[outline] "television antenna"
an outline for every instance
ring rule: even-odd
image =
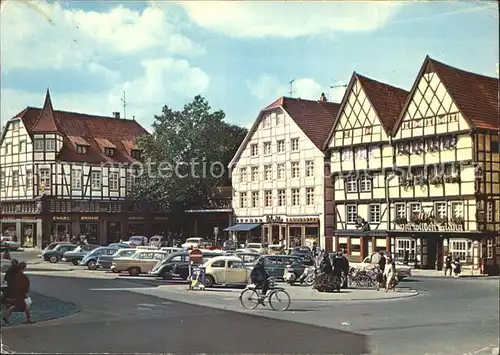
[[[127,91],[123,90],[123,97],[121,98],[123,110],[123,118],[126,119],[126,108],[128,105],[126,102],[126,92]]]
[[[293,98],[293,85],[295,81],[295,79],[293,79],[289,82],[290,88],[289,94],[291,98],[292,96]]]
[[[348,85],[346,84],[339,84],[335,85],[328,85],[328,86],[330,90],[329,94],[328,95],[328,101],[331,101],[332,94],[332,90],[336,88],[347,88]]]

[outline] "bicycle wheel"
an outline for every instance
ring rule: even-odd
[[[276,311],[286,311],[290,306],[291,302],[289,294],[286,291],[282,290],[275,290],[270,293],[269,298],[269,303],[272,309]]]
[[[251,310],[255,309],[258,305],[259,298],[259,294],[255,290],[251,289],[246,289],[241,293],[239,298],[240,300],[241,305],[246,309]]]

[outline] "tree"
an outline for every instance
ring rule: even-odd
[[[164,105],[161,115],[156,115],[153,127],[154,131],[152,135],[141,137],[138,141],[138,147],[142,149],[143,169],[137,181],[135,192],[136,197],[150,201],[160,202],[172,209],[202,204],[206,201],[209,188],[228,184],[230,180],[229,172],[227,167],[247,133],[245,128],[225,122],[225,114],[222,110],[212,111],[207,100],[198,95],[180,111],[176,111]]]

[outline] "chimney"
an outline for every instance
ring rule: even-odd
[[[320,102],[327,102],[327,99],[324,93],[322,93],[320,98],[319,101]]]
[[[113,117],[116,119],[120,119],[120,112],[113,112]]]

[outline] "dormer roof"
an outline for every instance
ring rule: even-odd
[[[83,137],[77,136],[68,136],[68,138],[71,142],[72,144],[76,146],[76,145],[83,146],[90,146],[90,145]]]
[[[97,143],[103,151],[107,148],[110,149],[116,149],[116,146],[108,140],[105,138],[94,138]]]
[[[47,89],[44,105],[36,121],[30,130],[34,133],[63,133],[59,123],[57,119],[54,114],[54,111],[50,95],[49,89]]]

